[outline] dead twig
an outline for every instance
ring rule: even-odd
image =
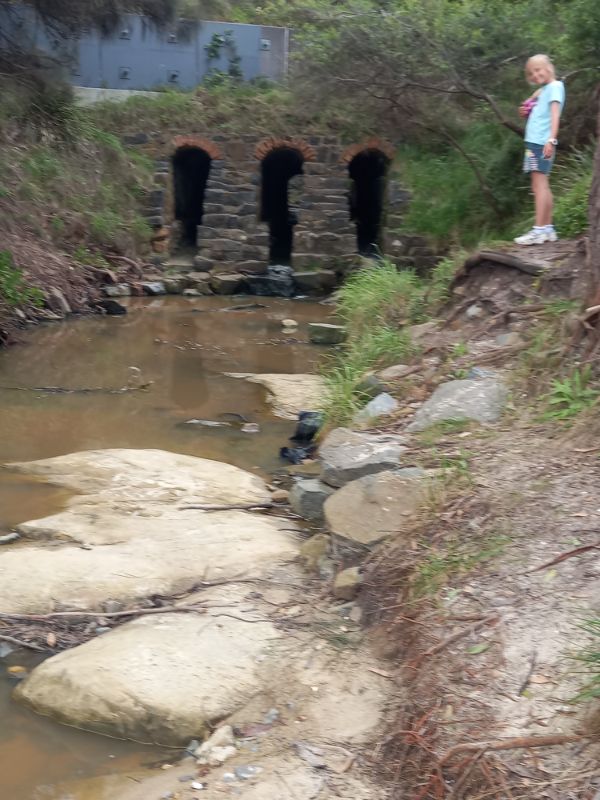
[[[45,652],[48,648],[44,648],[29,642],[23,641],[11,636],[5,635],[0,635],[0,641],[4,641],[8,643],[16,646],[30,649],[41,652]]]
[[[420,665],[425,658],[435,655],[445,648],[459,639],[477,630],[485,625],[498,621],[498,615],[494,614],[486,617],[476,622],[472,625],[464,629],[453,634],[421,654],[413,665],[415,669]]]
[[[456,755],[463,752],[474,751],[496,751],[548,747],[571,743],[593,738],[591,735],[579,734],[558,734],[545,736],[530,736],[516,737],[508,739],[461,743],[449,749],[440,760],[440,765],[444,765]]]
[[[129,616],[137,616],[177,612],[198,613],[202,613],[212,608],[222,608],[222,605],[173,605],[147,608],[137,608],[115,612],[106,613],[102,612],[74,611],[56,612],[40,615],[0,613],[0,619],[7,619],[21,621],[39,622],[62,618],[84,617],[114,619]]]
[[[200,510],[212,512],[218,511],[237,510],[259,510],[277,508],[281,508],[283,505],[271,502],[246,504],[209,505],[192,505],[182,506],[177,510]]]
[[[593,544],[581,546],[572,550],[563,553],[551,560],[525,573],[526,574],[530,574],[539,571],[573,557],[584,553],[594,549],[600,549],[600,542],[598,542]]]

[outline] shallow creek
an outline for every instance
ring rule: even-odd
[[[224,372],[294,373],[311,372],[324,350],[307,344],[305,322],[325,320],[329,309],[315,302],[257,298],[264,307],[225,311],[233,306],[254,305],[256,298],[131,299],[128,316],[79,318],[59,325],[45,325],[24,335],[22,345],[0,352],[0,462],[35,460],[81,450],[118,447],[163,449],[228,462],[266,477],[279,466],[278,451],[293,430],[294,423],[274,417],[266,403],[263,387],[223,376]],[[158,751],[69,729],[37,716],[12,703],[9,695],[14,684],[6,669],[12,664],[34,663],[14,653],[0,659],[0,797],[15,800],[64,800],[53,786],[62,780],[128,770],[157,760],[162,754]],[[13,525],[58,511],[69,497],[65,490],[0,471],[0,535]],[[24,391],[1,387],[42,387],[119,389],[127,385],[131,367],[137,367],[149,390],[120,393],[68,393]],[[243,433],[239,422],[224,413],[239,414],[260,426],[259,433]],[[299,322],[298,334],[282,334],[280,320],[291,317]],[[191,418],[232,423],[224,428],[183,424]]]

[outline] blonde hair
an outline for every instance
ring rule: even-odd
[[[528,72],[531,65],[535,63],[542,63],[546,65],[553,81],[556,79],[556,73],[554,65],[548,55],[544,54],[536,54],[528,59],[526,63],[525,68],[526,72]]]

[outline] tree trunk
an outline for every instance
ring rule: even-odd
[[[599,109],[598,122],[598,139],[594,162],[594,171],[589,203],[589,239],[588,252],[589,282],[590,290],[589,299],[590,305],[600,304],[600,111]]]

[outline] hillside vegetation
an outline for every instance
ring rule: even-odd
[[[150,233],[141,215],[143,193],[150,180],[150,163],[123,143],[122,134],[151,129],[167,132],[198,129],[279,134],[318,131],[333,131],[349,142],[373,132],[390,139],[399,147],[394,170],[413,195],[401,230],[424,235],[443,251],[509,237],[530,222],[531,204],[526,182],[520,172],[521,138],[516,106],[530,92],[523,78],[523,62],[529,53],[548,50],[566,80],[568,97],[555,180],[557,192],[556,221],[561,236],[577,236],[587,228],[587,194],[591,183],[593,123],[600,52],[600,11],[593,0],[580,0],[567,4],[529,0],[460,0],[405,0],[393,4],[378,0],[344,0],[333,5],[314,0],[273,1],[259,7],[245,2],[204,4],[191,2],[164,5],[162,17],[149,1],[138,6],[152,13],[157,25],[175,13],[295,27],[295,43],[288,85],[244,84],[222,75],[192,92],[163,91],[156,100],[142,98],[85,109],[77,108],[57,73],[31,54],[7,54],[5,41],[0,86],[0,211],[5,222],[0,310],[4,317],[19,303],[41,302],[39,294],[26,292],[28,284],[43,289],[49,276],[39,271],[41,260],[54,265],[52,285],[79,286],[72,299],[76,308],[84,304],[92,269],[106,268],[105,255],[143,256]],[[119,3],[105,0],[94,5],[93,14],[68,15],[69,4],[53,4],[48,20],[54,30],[74,32],[83,24],[109,29],[118,17]]]

